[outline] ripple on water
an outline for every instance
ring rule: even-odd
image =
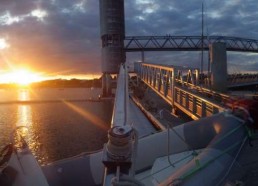
[[[20,125],[24,125],[28,127],[29,131],[27,139],[29,146],[41,165],[65,158],[77,155],[83,152],[94,151],[103,148],[103,143],[105,143],[107,139],[107,130],[109,127],[111,119],[113,103],[111,102],[73,102],[69,103],[59,102],[50,103],[48,102],[32,104],[0,104],[0,147],[1,147],[10,142],[10,134],[15,127]]]

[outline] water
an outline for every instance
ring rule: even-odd
[[[100,94],[101,89],[89,89],[83,88],[69,89],[58,89],[52,88],[50,89],[23,89],[19,90],[11,89],[10,90],[4,89],[0,90],[0,146],[1,148],[6,144],[10,142],[10,133],[18,126],[26,126],[29,130],[27,137],[28,143],[39,163],[43,165],[57,160],[73,156],[83,152],[95,151],[103,148],[103,143],[107,142],[107,131],[110,125],[113,103],[112,101],[98,102],[83,101],[86,99],[93,98]],[[69,102],[64,100],[74,100]]]

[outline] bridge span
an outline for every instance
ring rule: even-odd
[[[258,74],[233,74],[228,76],[228,87],[231,88],[235,88],[249,86],[258,86]]]
[[[124,49],[126,52],[149,51],[192,51],[209,50],[209,45],[212,43],[216,43],[221,42],[226,44],[227,51],[249,52],[258,53],[258,40],[253,39],[241,38],[237,37],[219,36],[203,36],[205,37],[197,36],[175,36],[168,35],[164,36],[129,36],[125,37],[124,44]]]

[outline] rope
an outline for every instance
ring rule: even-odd
[[[216,157],[211,159],[203,164],[203,165],[196,167],[193,169],[187,172],[179,178],[182,180],[188,179],[190,177],[199,171],[206,167],[213,162],[219,158],[223,155],[231,150],[239,144],[240,144],[240,142],[236,142],[236,143],[232,145],[223,151],[217,156]]]
[[[163,168],[155,172],[150,175],[144,177],[139,180],[143,180],[156,174],[159,173],[164,170],[170,167],[172,165],[167,165],[169,166],[166,166]],[[193,156],[195,155],[191,154],[189,155],[188,155],[172,163],[174,165],[181,162],[182,161],[192,156]]]
[[[254,131],[252,131],[249,127],[245,126],[247,133],[249,139],[253,139],[254,137]]]
[[[191,147],[185,140],[184,140],[182,136],[180,136],[176,130],[172,127],[173,128],[171,128],[174,133],[186,144],[189,150],[193,151],[194,154],[199,154],[192,148]]]
[[[180,134],[178,134],[178,132],[172,127],[171,126],[172,131],[176,134],[177,138],[178,136],[180,140],[181,138],[181,142],[182,141],[187,145],[188,149],[193,151],[194,153],[198,154],[194,149],[190,147],[190,146]],[[172,122],[170,122],[166,119],[165,119],[163,115],[164,115],[163,112],[170,112],[165,109],[162,109],[160,112],[160,117],[163,118],[169,122],[167,125],[167,129],[170,129],[170,123]],[[168,135],[169,137],[169,134]]]
[[[170,137],[169,132],[170,134],[169,130],[170,128],[168,123],[167,126],[167,158],[169,163],[173,168],[174,166],[170,160]]]
[[[193,150],[193,153],[190,155],[186,156],[183,158],[179,160],[172,163],[169,157],[170,148],[169,143],[170,139],[169,130],[170,128],[168,123],[167,127],[168,133],[168,144],[167,149],[168,155],[167,153],[169,165],[155,172],[150,175],[144,177],[139,180],[143,180],[156,174],[170,167],[170,166],[174,167],[174,165],[192,156],[194,157],[199,156],[197,155],[201,152],[197,153],[194,149],[191,149],[189,145],[186,142],[177,132],[174,128],[172,128],[173,132],[188,146],[189,150]],[[236,142],[236,143],[224,150],[221,154],[210,160],[201,166],[200,166],[199,162],[200,161],[196,162],[197,168],[194,169],[189,171],[182,176],[178,179],[176,179],[176,180],[180,180],[180,182],[185,179],[186,179],[194,174],[200,170],[206,167],[211,163],[226,153],[231,150],[241,142]],[[212,145],[214,145],[219,143],[232,134],[242,127],[245,124],[243,124],[231,130],[223,136]],[[175,180],[172,180],[172,182],[170,184],[174,182]],[[250,135],[250,132],[248,132],[248,135]],[[241,147],[242,149],[242,144]]]
[[[177,132],[173,127],[172,129],[175,133],[189,148],[189,150],[192,150],[193,152],[193,153],[182,158],[174,162],[169,162],[170,165],[166,166],[163,168],[155,172],[150,175],[144,177],[139,180],[143,180],[161,172],[162,171],[172,166],[174,167],[175,164],[179,163],[184,160],[192,156],[194,157],[199,156],[197,155],[201,153],[201,150],[199,153],[192,149],[190,147],[185,141]],[[201,166],[198,165],[200,165],[197,161],[196,164],[198,168],[194,171],[190,172],[193,174],[198,171],[210,164],[210,163],[224,154],[230,150],[234,147],[239,143],[237,143],[232,146],[228,148],[224,151],[223,150],[222,154],[216,157],[212,160],[209,161],[205,164]],[[214,144],[214,145],[220,143],[222,141],[227,137],[232,134],[243,126],[243,124],[235,128],[230,131],[223,136],[217,141]],[[186,177],[182,177],[177,180],[182,180]],[[168,135],[168,139],[169,141],[169,137]],[[169,156],[168,159],[169,160],[170,160]],[[189,176],[191,175],[189,172]],[[173,179],[171,183],[174,181]]]
[[[239,154],[241,151],[243,147],[243,146],[245,143],[248,137],[245,137],[236,155],[234,159],[229,167],[227,171],[223,177],[220,181],[216,186],[219,186],[224,180],[228,175],[232,168],[236,160],[239,155]]]
[[[240,144],[240,142],[236,142],[236,143],[226,149],[219,155],[203,164],[202,166],[197,166],[193,169],[187,172],[182,176],[178,179],[180,180],[183,180],[188,178],[192,176],[192,175],[206,167],[211,163],[229,151],[239,144]],[[214,145],[219,143],[227,137],[236,131],[244,125],[245,124],[243,124],[233,129],[227,133],[221,138],[214,143]],[[172,182],[170,184],[174,181],[172,179]]]
[[[11,144],[6,145],[1,151],[0,156],[1,157],[3,158],[0,160],[0,167],[6,163],[8,162],[11,157],[13,150],[13,145]]]

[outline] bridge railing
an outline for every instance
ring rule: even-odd
[[[228,84],[231,86],[241,84],[246,84],[257,83],[258,85],[258,74],[232,74],[228,76]]]
[[[162,66],[153,64],[139,63],[135,63],[135,73],[136,71],[138,77],[154,90],[156,92],[166,101],[171,104],[173,103],[173,98],[172,100],[174,87],[175,84],[174,67],[170,66]]]
[[[188,115],[194,119],[198,119],[202,117],[206,117],[222,111],[224,110],[224,107],[218,103],[216,103],[212,100],[210,100],[207,98],[203,97],[203,95],[198,95],[198,93],[193,93],[186,89],[175,86],[175,94],[174,105]]]
[[[219,94],[206,88],[199,86],[199,74],[198,69],[194,69],[171,66],[165,65],[161,65],[142,63],[135,63],[135,71],[138,77],[144,82],[152,89],[175,109],[179,109],[194,119],[209,116],[224,110],[225,108],[225,103],[227,103],[230,98],[227,95]]]

